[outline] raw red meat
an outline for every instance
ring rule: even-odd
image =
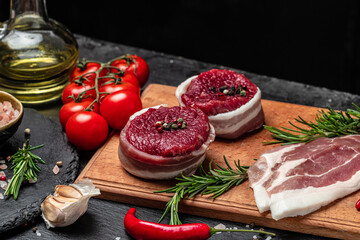
[[[307,214],[316,210],[339,198],[343,197],[359,189],[360,185],[360,135],[331,138],[320,138],[309,143],[284,146],[276,148],[262,154],[255,164],[248,169],[249,179],[254,192],[256,203],[260,212],[271,210],[272,217],[277,220],[282,218]]]
[[[209,116],[232,111],[248,103],[255,95],[258,90],[257,86],[254,84],[242,74],[239,74],[234,71],[228,70],[212,69],[212,70],[199,74],[191,83],[187,88],[186,92],[181,95],[181,100],[185,106],[197,107],[207,114]],[[217,90],[223,86],[234,87],[242,86],[245,89],[246,95],[242,96],[238,94],[231,95],[219,94],[219,91],[211,91],[212,86]]]
[[[207,115],[197,108],[190,108],[177,106],[170,108],[162,106],[154,108],[144,109],[132,116],[129,121],[120,134],[119,155],[120,160],[125,169],[131,173],[142,178],[155,179],[166,179],[175,178],[181,174],[188,175],[194,173],[198,166],[204,159],[206,150],[215,137],[214,129],[209,123]],[[161,121],[169,122],[177,119],[182,118],[186,123],[186,129],[175,129],[159,131],[156,126],[156,122]]]
[[[236,138],[246,133],[261,127],[264,121],[264,115],[261,103],[261,94],[260,89],[242,74],[239,74],[234,71],[228,70],[212,69],[212,70],[202,73],[197,76],[191,77],[178,86],[176,93],[177,98],[181,106],[198,107],[209,116],[210,123],[214,126],[217,137],[232,139]],[[227,91],[233,89],[241,89],[244,94],[240,91],[230,94],[223,94],[223,87],[227,87]]]
[[[209,134],[209,121],[207,115],[198,109],[194,108],[189,108],[176,106],[171,108],[163,107],[159,107],[158,109],[152,108],[132,120],[126,131],[126,137],[128,142],[136,148],[141,151],[154,155],[169,157],[180,155],[187,154],[199,148],[203,144],[204,140],[208,138]],[[168,131],[163,130],[160,134],[154,124],[158,121],[164,121],[168,122],[178,119],[180,116],[187,124],[185,129],[180,129]]]

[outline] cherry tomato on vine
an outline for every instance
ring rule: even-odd
[[[101,67],[101,64],[97,62],[89,61],[85,60],[87,59],[82,59],[70,73],[69,80],[71,82],[73,82],[81,77],[82,75],[87,74],[86,76],[90,79],[94,80],[95,79],[94,76],[96,75],[91,73],[98,71]],[[106,75],[107,71],[108,72],[106,68],[104,68],[99,74],[100,77]]]
[[[134,74],[137,78],[141,87],[143,87],[148,80],[149,76],[149,69],[148,65],[145,60],[140,57],[136,55],[132,55],[128,54],[124,56],[111,62],[111,66],[112,66],[116,67],[125,72],[128,73],[130,72]],[[109,71],[113,72],[117,70],[116,69],[112,69]]]
[[[86,101],[78,102],[70,102],[63,105],[59,112],[59,119],[61,124],[64,129],[65,127],[67,122],[70,117],[76,113],[84,110],[93,102],[90,100],[84,100]],[[95,102],[92,106],[92,111],[98,113],[100,112],[99,108],[99,104]]]
[[[94,112],[88,111],[82,111],[75,114],[69,118],[66,124],[65,130],[68,140],[77,147],[82,150],[93,150],[101,146],[105,141],[108,135],[108,125],[105,119],[99,114]]]
[[[118,80],[111,78],[104,78],[99,81],[99,85],[100,87],[106,84],[107,83],[114,81],[117,83],[121,83],[126,82],[130,83],[137,87],[139,92],[141,88],[138,80],[134,74],[132,73],[126,73],[122,75],[115,75],[117,79]]]
[[[140,94],[140,89],[136,86],[133,84],[129,82],[122,82],[118,84],[114,83],[116,82],[114,81],[106,83],[105,83],[99,88],[99,92],[102,93],[109,93],[107,94],[100,94],[100,102],[109,94],[117,91],[124,90],[132,91],[137,93]]]
[[[61,97],[63,104],[74,101],[74,99],[70,97],[73,96],[77,99],[78,95],[86,90],[88,90],[83,96],[82,94],[82,98],[88,100],[92,100],[96,98],[96,93],[95,89],[90,89],[94,87],[94,82],[93,82],[89,80],[85,80],[83,83],[79,83],[75,82],[71,83],[65,87],[62,93],[62,97]]]
[[[112,128],[120,130],[125,126],[130,116],[136,112],[142,109],[142,103],[140,97],[140,95],[135,92],[126,90],[122,90],[110,94],[104,98],[100,106],[100,112],[101,114]]]

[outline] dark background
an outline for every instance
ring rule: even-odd
[[[360,27],[359,10],[360,4],[357,0],[341,1],[332,0],[326,1],[238,1],[234,0],[212,1],[121,1],[47,0],[48,15],[62,23],[75,33],[109,41],[218,64],[274,77],[360,94],[360,78],[359,39]],[[9,0],[0,0],[0,21],[6,20],[9,15]]]

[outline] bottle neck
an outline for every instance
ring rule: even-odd
[[[10,21],[14,20],[17,17],[23,15],[36,15],[44,19],[44,21],[47,21],[48,19],[47,11],[46,6],[46,0],[11,0],[10,11]]]

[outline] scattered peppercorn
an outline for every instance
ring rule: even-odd
[[[161,121],[157,121],[155,124],[155,126],[158,132],[161,133],[164,131],[162,130],[171,131],[172,128],[173,129],[175,130],[180,128],[182,129],[186,128],[186,123],[182,118],[178,118],[170,122]]]
[[[219,92],[217,92],[219,98],[223,98],[226,96],[233,96],[236,94],[237,94],[243,97],[246,96],[246,90],[245,92],[246,87],[239,85],[237,89],[235,86],[231,86],[229,87],[225,85],[219,88]],[[214,87],[210,87],[210,91],[217,93],[216,92],[216,88]]]
[[[39,228],[36,227],[32,228],[32,231],[35,233],[38,229]]]
[[[60,167],[63,165],[63,162],[61,161],[57,161],[56,164],[59,168]]]
[[[171,130],[171,124],[169,123],[164,123],[163,125],[163,129],[166,130]]]
[[[26,128],[24,131],[25,135],[30,135],[31,130],[29,129],[31,128]]]
[[[158,128],[157,126],[157,130],[159,133],[163,132],[163,129],[160,125]]]
[[[219,90],[221,92],[225,92],[223,91],[228,89],[228,86],[225,85],[225,86],[220,87]]]

